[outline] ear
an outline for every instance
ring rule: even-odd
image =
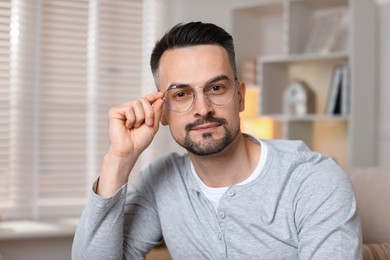
[[[161,117],[161,120],[160,121],[163,126],[164,126],[168,125],[168,121],[166,117],[164,112],[166,111],[163,111],[163,113]]]
[[[240,81],[238,87],[238,95],[239,107],[239,111],[242,112],[244,111],[245,107],[245,100],[246,86],[244,82]]]

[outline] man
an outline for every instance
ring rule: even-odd
[[[113,108],[109,112],[110,125],[109,130],[110,146],[105,156],[100,176],[95,184],[89,201],[81,217],[74,242],[72,255],[74,259],[142,259],[149,250],[164,240],[174,259],[360,259],[360,227],[354,194],[350,182],[342,170],[329,158],[309,150],[302,142],[259,140],[240,132],[239,112],[244,111],[245,84],[237,79],[233,42],[230,35],[216,25],[197,22],[174,26],[156,45],[151,56],[151,67],[159,91]],[[168,126],[175,141],[188,151],[186,155],[170,154],[154,162],[142,172],[127,194],[127,182],[132,169],[141,153],[149,146],[161,123]]]

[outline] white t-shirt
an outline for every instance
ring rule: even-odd
[[[190,165],[191,167],[191,171],[197,182],[198,182],[201,189],[204,194],[208,199],[211,203],[215,211],[216,212],[217,212],[220,199],[227,190],[230,187],[223,187],[215,188],[209,187],[202,182],[202,181],[196,173],[195,169],[192,163],[192,161]],[[256,179],[262,170],[266,161],[267,155],[267,147],[265,143],[260,140],[261,149],[260,158],[258,163],[255,169],[250,176],[241,182],[236,185],[243,185],[249,183],[255,179]],[[254,138],[251,138],[252,140],[257,142],[258,140]]]

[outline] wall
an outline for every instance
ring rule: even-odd
[[[378,151],[377,155],[378,159],[378,166],[390,168],[390,162],[389,158],[390,152],[390,103],[390,52],[389,45],[390,47],[390,1],[382,1],[382,4],[378,5],[379,13],[378,21],[379,49],[378,47],[379,73],[378,110],[378,137],[377,141]]]
[[[168,0],[169,9],[167,19],[167,29],[174,25],[178,23],[194,21],[210,22],[215,23],[229,31],[230,29],[230,5],[228,0],[199,0],[195,1],[187,0]]]

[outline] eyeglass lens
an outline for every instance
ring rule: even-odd
[[[191,85],[183,84],[179,84],[171,86],[166,92],[165,97],[165,101],[167,106],[172,110],[178,112],[184,112],[190,109],[194,103],[196,98],[196,88],[202,88],[203,93],[208,100],[215,105],[219,106],[224,105],[228,103],[233,99],[235,92],[235,86],[233,81],[228,78],[213,82],[202,87],[193,87]]]

